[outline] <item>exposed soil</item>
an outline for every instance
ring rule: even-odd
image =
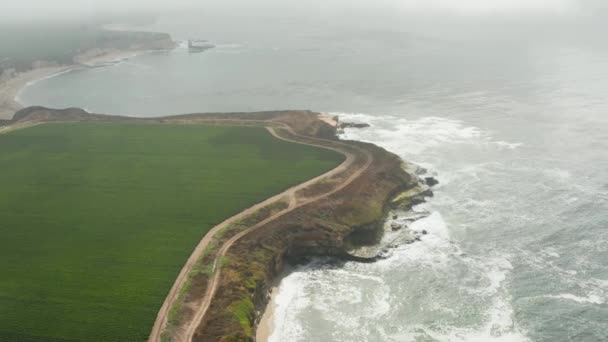
[[[192,114],[150,119],[138,119],[86,113],[78,109],[54,110],[33,106],[17,112],[7,128],[39,122],[63,121],[127,120],[141,122],[264,126],[278,139],[334,150],[346,156],[343,163],[322,175],[298,185],[253,206],[215,226],[201,240],[187,261],[162,305],[148,341],[254,341],[257,323],[269,299],[269,292],[286,259],[312,255],[347,256],[344,243],[353,232],[371,229],[384,218],[390,201],[398,194],[417,185],[418,178],[405,172],[398,157],[372,144],[349,141],[339,141],[336,137],[337,125],[316,113],[305,111],[262,112],[254,113]],[[206,266],[207,272],[192,270],[197,266]]]
[[[233,216],[211,229],[200,242],[180,272],[172,289],[162,306],[148,341],[158,341],[167,321],[168,313],[172,303],[177,299],[179,291],[183,286],[192,267],[203,251],[213,239],[215,235],[230,224],[242,219],[275,202],[288,198],[289,205],[286,209],[274,214],[257,224],[233,237],[224,244],[215,258],[212,268],[214,274],[207,286],[207,291],[196,309],[194,316],[186,327],[186,331],[178,340],[190,341],[201,319],[205,314],[215,293],[221,272],[221,267],[217,267],[218,263],[232,245],[245,235],[271,221],[301,206],[331,194],[323,195],[308,199],[300,204],[295,193],[321,180],[343,172],[353,165],[356,156],[349,151],[323,145],[297,141],[281,136],[271,127],[267,127],[268,131],[277,138],[282,140],[331,149],[344,154],[346,158],[339,166],[313,179],[290,188],[283,192],[268,199]],[[290,127],[285,124],[280,125],[296,137],[297,135]],[[354,174],[350,178],[349,182],[358,175]],[[219,119],[213,123],[220,123]],[[371,157],[367,163],[371,163]],[[225,122],[231,123],[230,119]],[[336,187],[335,191],[340,190]]]

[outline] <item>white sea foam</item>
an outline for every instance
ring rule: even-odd
[[[282,280],[275,299],[275,305],[273,315],[273,324],[275,328],[268,339],[269,342],[292,341],[298,341],[303,331],[303,328],[300,322],[296,317],[300,310],[310,305],[310,300],[303,292],[301,288],[304,280],[304,274],[301,272],[293,272]]]
[[[607,300],[598,295],[591,294],[587,296],[583,297],[568,293],[563,293],[558,295],[547,295],[543,297],[550,298],[569,300],[574,301],[579,303],[594,304],[604,304]]]
[[[389,299],[390,290],[380,277],[352,271],[359,265],[353,264],[344,268],[324,268],[322,259],[310,265],[299,267],[283,279],[275,300],[274,323],[275,329],[268,340],[272,342],[279,341],[298,341],[302,339],[305,331],[300,315],[310,310],[314,310],[325,321],[335,325],[341,330],[357,332],[362,321],[375,319],[386,314],[390,308]],[[356,315],[335,314],[339,308],[356,307]],[[365,284],[365,286],[353,286],[353,284]],[[363,301],[370,302],[370,305],[364,305]]]
[[[244,45],[232,43],[225,43],[223,44],[217,44],[210,52],[214,53],[227,54],[238,54],[242,53],[245,49]]]
[[[387,339],[390,341],[408,341],[431,340],[443,342],[525,342],[530,341],[523,331],[514,328],[514,324],[512,320],[512,308],[503,300],[496,300],[488,311],[487,315],[488,319],[480,328],[460,328],[452,326],[440,325],[432,328],[424,325],[416,325],[409,328],[405,332]]]
[[[551,292],[558,294],[541,295],[535,298],[546,298],[574,302],[584,304],[594,304],[598,305],[608,303],[608,280],[593,278],[584,278],[575,270],[563,268],[559,263],[561,256],[554,247],[548,247],[536,253],[521,251],[521,252],[529,267],[539,270],[549,271],[555,278],[560,280],[553,286],[557,286]],[[587,262],[586,256],[576,256],[577,262],[583,264]],[[592,247],[593,243],[590,242],[589,246]]]
[[[30,86],[42,81],[49,79],[68,73],[72,72],[75,70],[79,69],[81,67],[71,67],[66,69],[46,76],[26,83],[26,86]]]
[[[322,317],[325,321],[330,322],[342,330],[351,330],[356,329],[361,326],[361,320],[370,320],[377,319],[388,313],[390,307],[389,300],[390,289],[385,284],[383,279],[376,277],[362,277],[362,274],[355,271],[351,268],[347,269],[334,269],[329,272],[322,272],[312,276],[316,283],[322,290],[314,294],[312,308],[319,311]],[[346,315],[336,313],[342,311],[336,308],[352,308],[356,310],[356,314]],[[334,281],[328,282],[324,282],[322,277],[326,276],[330,274]]]
[[[443,218],[439,212],[433,212],[427,217],[419,220],[412,223],[410,227],[412,230],[419,231],[425,230],[431,234],[427,237],[423,237],[430,241],[437,237],[437,243],[440,240],[447,241],[450,237],[449,231],[445,222]],[[423,203],[416,206],[413,210],[420,211],[425,211],[429,209],[429,205],[427,203]]]
[[[608,280],[603,280],[594,278],[590,278],[585,280],[578,280],[577,285],[584,290],[584,296],[571,296],[567,294],[563,295],[562,297],[573,300],[578,301],[582,303],[601,304],[608,303]]]
[[[559,169],[556,168],[552,169],[546,169],[542,171],[543,175],[546,177],[559,182],[568,182],[571,180],[572,176],[571,172],[567,170]]]
[[[482,290],[488,295],[492,295],[496,293],[501,289],[502,283],[506,279],[507,275],[513,268],[511,264],[507,259],[501,258],[495,258],[484,266],[485,270],[486,268],[485,275],[489,281],[489,285]]]
[[[439,212],[434,213],[413,223],[412,229],[427,231],[420,242],[398,248],[393,257],[370,264],[346,263],[343,267],[326,269],[317,266],[303,267],[286,277],[281,286],[275,311],[275,331],[270,341],[290,341],[309,340],[300,315],[312,310],[319,313],[316,317],[332,325],[339,336],[328,336],[328,340],[361,341],[375,332],[382,335],[382,341],[413,341],[421,339],[434,339],[438,341],[467,341],[513,342],[528,341],[524,333],[516,329],[512,319],[513,313],[509,297],[502,285],[512,268],[508,260],[501,258],[478,258],[463,256],[457,244],[451,241],[448,226]],[[415,324],[403,325],[393,315],[391,304],[397,297],[402,299],[403,293],[396,293],[386,282],[387,275],[411,269],[421,274],[436,274],[441,280],[449,283],[454,275],[454,267],[465,263],[472,278],[481,278],[470,298],[488,298],[491,303],[480,315],[485,319],[479,326],[463,327],[440,322],[430,325]],[[438,302],[428,301],[427,309],[448,313],[451,317],[458,317],[463,304],[449,307]],[[398,332],[388,331],[377,322],[396,322]],[[417,209],[427,209],[429,204],[422,204]]]
[[[401,269],[407,265],[416,265],[416,272],[431,272],[441,277],[448,277],[445,281],[452,282],[449,277],[454,275],[455,269],[460,264],[464,264],[468,270],[467,276],[472,278],[465,283],[479,283],[462,289],[466,293],[470,293],[471,298],[488,298],[491,302],[490,306],[484,309],[480,316],[485,318],[480,326],[466,327],[437,322],[431,325],[421,324],[407,325],[397,333],[383,332],[385,341],[407,341],[430,340],[453,342],[519,342],[528,341],[525,332],[515,326],[513,319],[513,309],[510,303],[510,298],[503,284],[512,269],[511,263],[506,258],[479,258],[463,255],[458,245],[450,241],[447,225],[439,213],[434,213],[427,218],[419,220],[416,224],[421,228],[428,230],[429,234],[419,243],[400,248],[394,258],[389,259],[378,262],[378,266],[389,270]],[[463,306],[474,305],[471,303],[450,307],[438,302],[430,302],[428,307],[436,311],[448,313],[451,317],[458,317]],[[460,286],[455,281],[452,286]]]
[[[218,49],[241,49],[243,46],[241,44],[227,43],[225,44],[219,44],[215,47]]]
[[[523,145],[523,143],[511,143],[503,141],[495,141],[494,144],[499,147],[508,149],[512,150],[517,148]]]
[[[331,113],[333,115],[338,115],[342,121],[366,122],[372,125],[373,129],[345,129],[343,138],[373,142],[396,153],[408,155],[418,155],[427,150],[446,143],[455,144],[470,143],[483,137],[478,128],[464,125],[462,121],[437,117],[427,117],[411,120],[389,116],[375,116],[363,114]],[[402,143],[406,140],[407,144]]]
[[[323,326],[335,335],[327,336],[327,340],[350,341],[378,340],[389,341],[415,341],[420,340],[514,342],[527,341],[525,334],[513,321],[513,309],[506,284],[513,267],[507,255],[467,255],[454,239],[449,222],[433,206],[434,201],[460,208],[474,211],[486,208],[487,216],[492,214],[495,204],[485,200],[472,201],[468,204],[446,197],[439,191],[437,198],[414,207],[415,211],[431,212],[428,216],[412,223],[409,228],[415,231],[426,231],[419,242],[400,246],[392,250],[392,256],[371,264],[346,263],[343,267],[330,269],[319,268],[303,269],[288,276],[281,286],[291,288],[279,293],[275,321],[276,330],[270,341],[284,341],[315,340],[312,321],[321,320]],[[488,134],[461,121],[436,117],[431,117],[409,120],[396,117],[333,113],[339,115],[342,121],[370,123],[371,127],[362,129],[346,129],[341,138],[372,142],[428,169],[428,173],[439,178],[440,184],[436,189],[449,184],[451,179],[463,186],[473,186],[492,169],[501,167],[485,163],[460,165],[449,173],[436,169],[433,154],[437,149],[461,145],[464,149],[491,146],[497,150],[518,148],[518,144],[492,140]],[[479,322],[462,322],[459,317],[469,315],[472,309],[479,315]],[[432,324],[427,323],[432,316]]]
[[[413,148],[405,146],[392,151],[397,152],[405,147],[409,152],[423,151],[445,143],[491,143],[498,147],[509,149],[516,149],[524,144],[518,142],[496,141],[486,132],[482,132],[479,128],[466,125],[463,121],[447,118],[431,116],[414,119],[387,115],[381,116],[358,113],[343,113],[335,112],[330,114],[339,116],[342,121],[352,122],[367,123],[371,125],[373,129],[364,130],[353,128],[345,129],[344,137],[357,140],[372,140],[378,144],[400,143],[405,139],[410,143],[422,139],[423,146],[417,146]],[[383,139],[374,139],[374,137],[385,137],[397,138],[390,141]]]
[[[16,94],[13,100],[17,103],[23,106],[27,105],[22,100],[22,95],[27,88],[32,86],[38,83],[58,76],[71,72],[80,68],[81,67],[71,67],[64,70],[59,71],[55,73],[27,82]]]

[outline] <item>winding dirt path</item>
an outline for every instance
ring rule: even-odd
[[[0,127],[0,134],[5,134],[19,129],[23,129],[35,126],[41,124],[42,124],[42,122],[30,121],[29,122],[19,123],[9,125]]]
[[[218,263],[234,243],[244,236],[272,221],[300,207],[327,197],[343,189],[362,174],[373,163],[373,156],[367,151],[355,146],[347,145],[338,141],[322,139],[299,135],[287,124],[272,121],[252,120],[227,120],[212,120],[229,122],[235,121],[278,124],[288,131],[291,135],[308,140],[314,139],[321,143],[318,144],[289,139],[281,136],[271,127],[267,126],[267,130],[275,137],[282,140],[332,150],[345,155],[346,159],[337,167],[323,174],[305,182],[290,188],[283,192],[253,206],[229,218],[211,229],[198,244],[180,272],[174,284],[160,309],[148,340],[150,342],[160,341],[161,334],[167,322],[170,307],[177,298],[180,290],[183,286],[190,271],[204,250],[209,244],[217,233],[232,223],[247,216],[272,203],[286,198],[290,201],[288,207],[236,235],[224,243],[215,257],[212,268],[213,274],[207,285],[206,291],[201,303],[194,316],[188,325],[184,335],[178,340],[183,341],[191,341],[196,329],[202,320],[209,307],[217,289],[221,275],[221,267],[217,267]],[[356,155],[349,151],[349,148],[354,148],[366,156],[366,163],[345,180],[329,192],[309,198],[299,203],[296,194],[300,190],[305,188],[322,179],[331,177],[347,170],[356,162]],[[328,142],[334,145],[349,147],[345,149],[323,145],[321,142]]]

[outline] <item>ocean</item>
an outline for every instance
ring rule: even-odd
[[[143,29],[170,32],[175,39],[208,39],[218,47],[203,53],[189,53],[184,43],[174,51],[147,53],[109,67],[75,70],[31,84],[18,97],[24,104],[57,107],[79,106],[92,112],[144,116],[154,116],[193,112],[251,111],[282,109],[307,109],[338,114],[341,120],[370,123],[370,128],[346,130],[341,138],[373,142],[422,167],[439,180],[434,197],[414,210],[431,212],[410,228],[429,231],[419,242],[392,248],[388,258],[367,265],[319,258],[286,272],[277,292],[271,342],[294,341],[608,341],[608,77],[608,44],[594,19],[565,17],[510,19],[420,17],[416,15],[365,13],[235,12],[219,11],[162,17],[157,23]]]

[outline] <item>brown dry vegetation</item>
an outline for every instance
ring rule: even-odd
[[[137,119],[87,113],[79,109],[53,110],[33,106],[16,113],[11,124],[27,122],[109,120],[134,120],[142,122],[193,123],[241,125],[258,125],[274,127],[276,132],[291,140],[339,149],[355,156],[355,160],[346,170],[328,179],[323,179],[297,192],[295,200],[302,205],[255,229],[232,244],[220,263],[221,275],[217,289],[201,322],[194,322],[196,328],[192,341],[253,341],[257,323],[268,301],[271,285],[280,272],[286,258],[313,255],[347,256],[345,246],[351,233],[372,229],[384,218],[391,198],[417,184],[417,179],[404,171],[401,166],[402,161],[395,155],[375,145],[352,141],[337,143],[336,128],[319,119],[317,113],[306,111],[284,111],[278,112],[190,114],[150,119]],[[283,199],[223,229],[206,248],[193,268],[170,312],[162,339],[169,341],[181,341],[185,330],[200,306],[213,270],[211,266],[216,261],[219,248],[232,237],[271,216],[284,210],[290,199]],[[335,188],[359,171],[365,170],[341,190],[307,204],[309,199]],[[283,128],[288,126],[295,135]],[[373,162],[368,164],[370,155]]]
[[[280,272],[286,257],[296,257],[312,255],[322,255],[345,256],[345,242],[350,234],[355,231],[372,227],[383,219],[390,199],[398,193],[414,185],[416,181],[401,169],[401,161],[398,157],[374,145],[356,142],[349,142],[350,146],[355,146],[372,154],[374,161],[366,171],[346,187],[330,196],[303,206],[270,222],[239,240],[231,247],[227,255],[229,261],[223,265],[221,282],[210,307],[193,337],[193,341],[250,341],[254,339],[256,324],[268,301],[268,293],[272,283]],[[323,191],[317,184],[310,189],[301,190],[308,196]],[[350,170],[356,170],[364,160],[361,156]],[[349,171],[339,176],[346,179],[349,175]],[[330,187],[334,182],[324,183]]]

